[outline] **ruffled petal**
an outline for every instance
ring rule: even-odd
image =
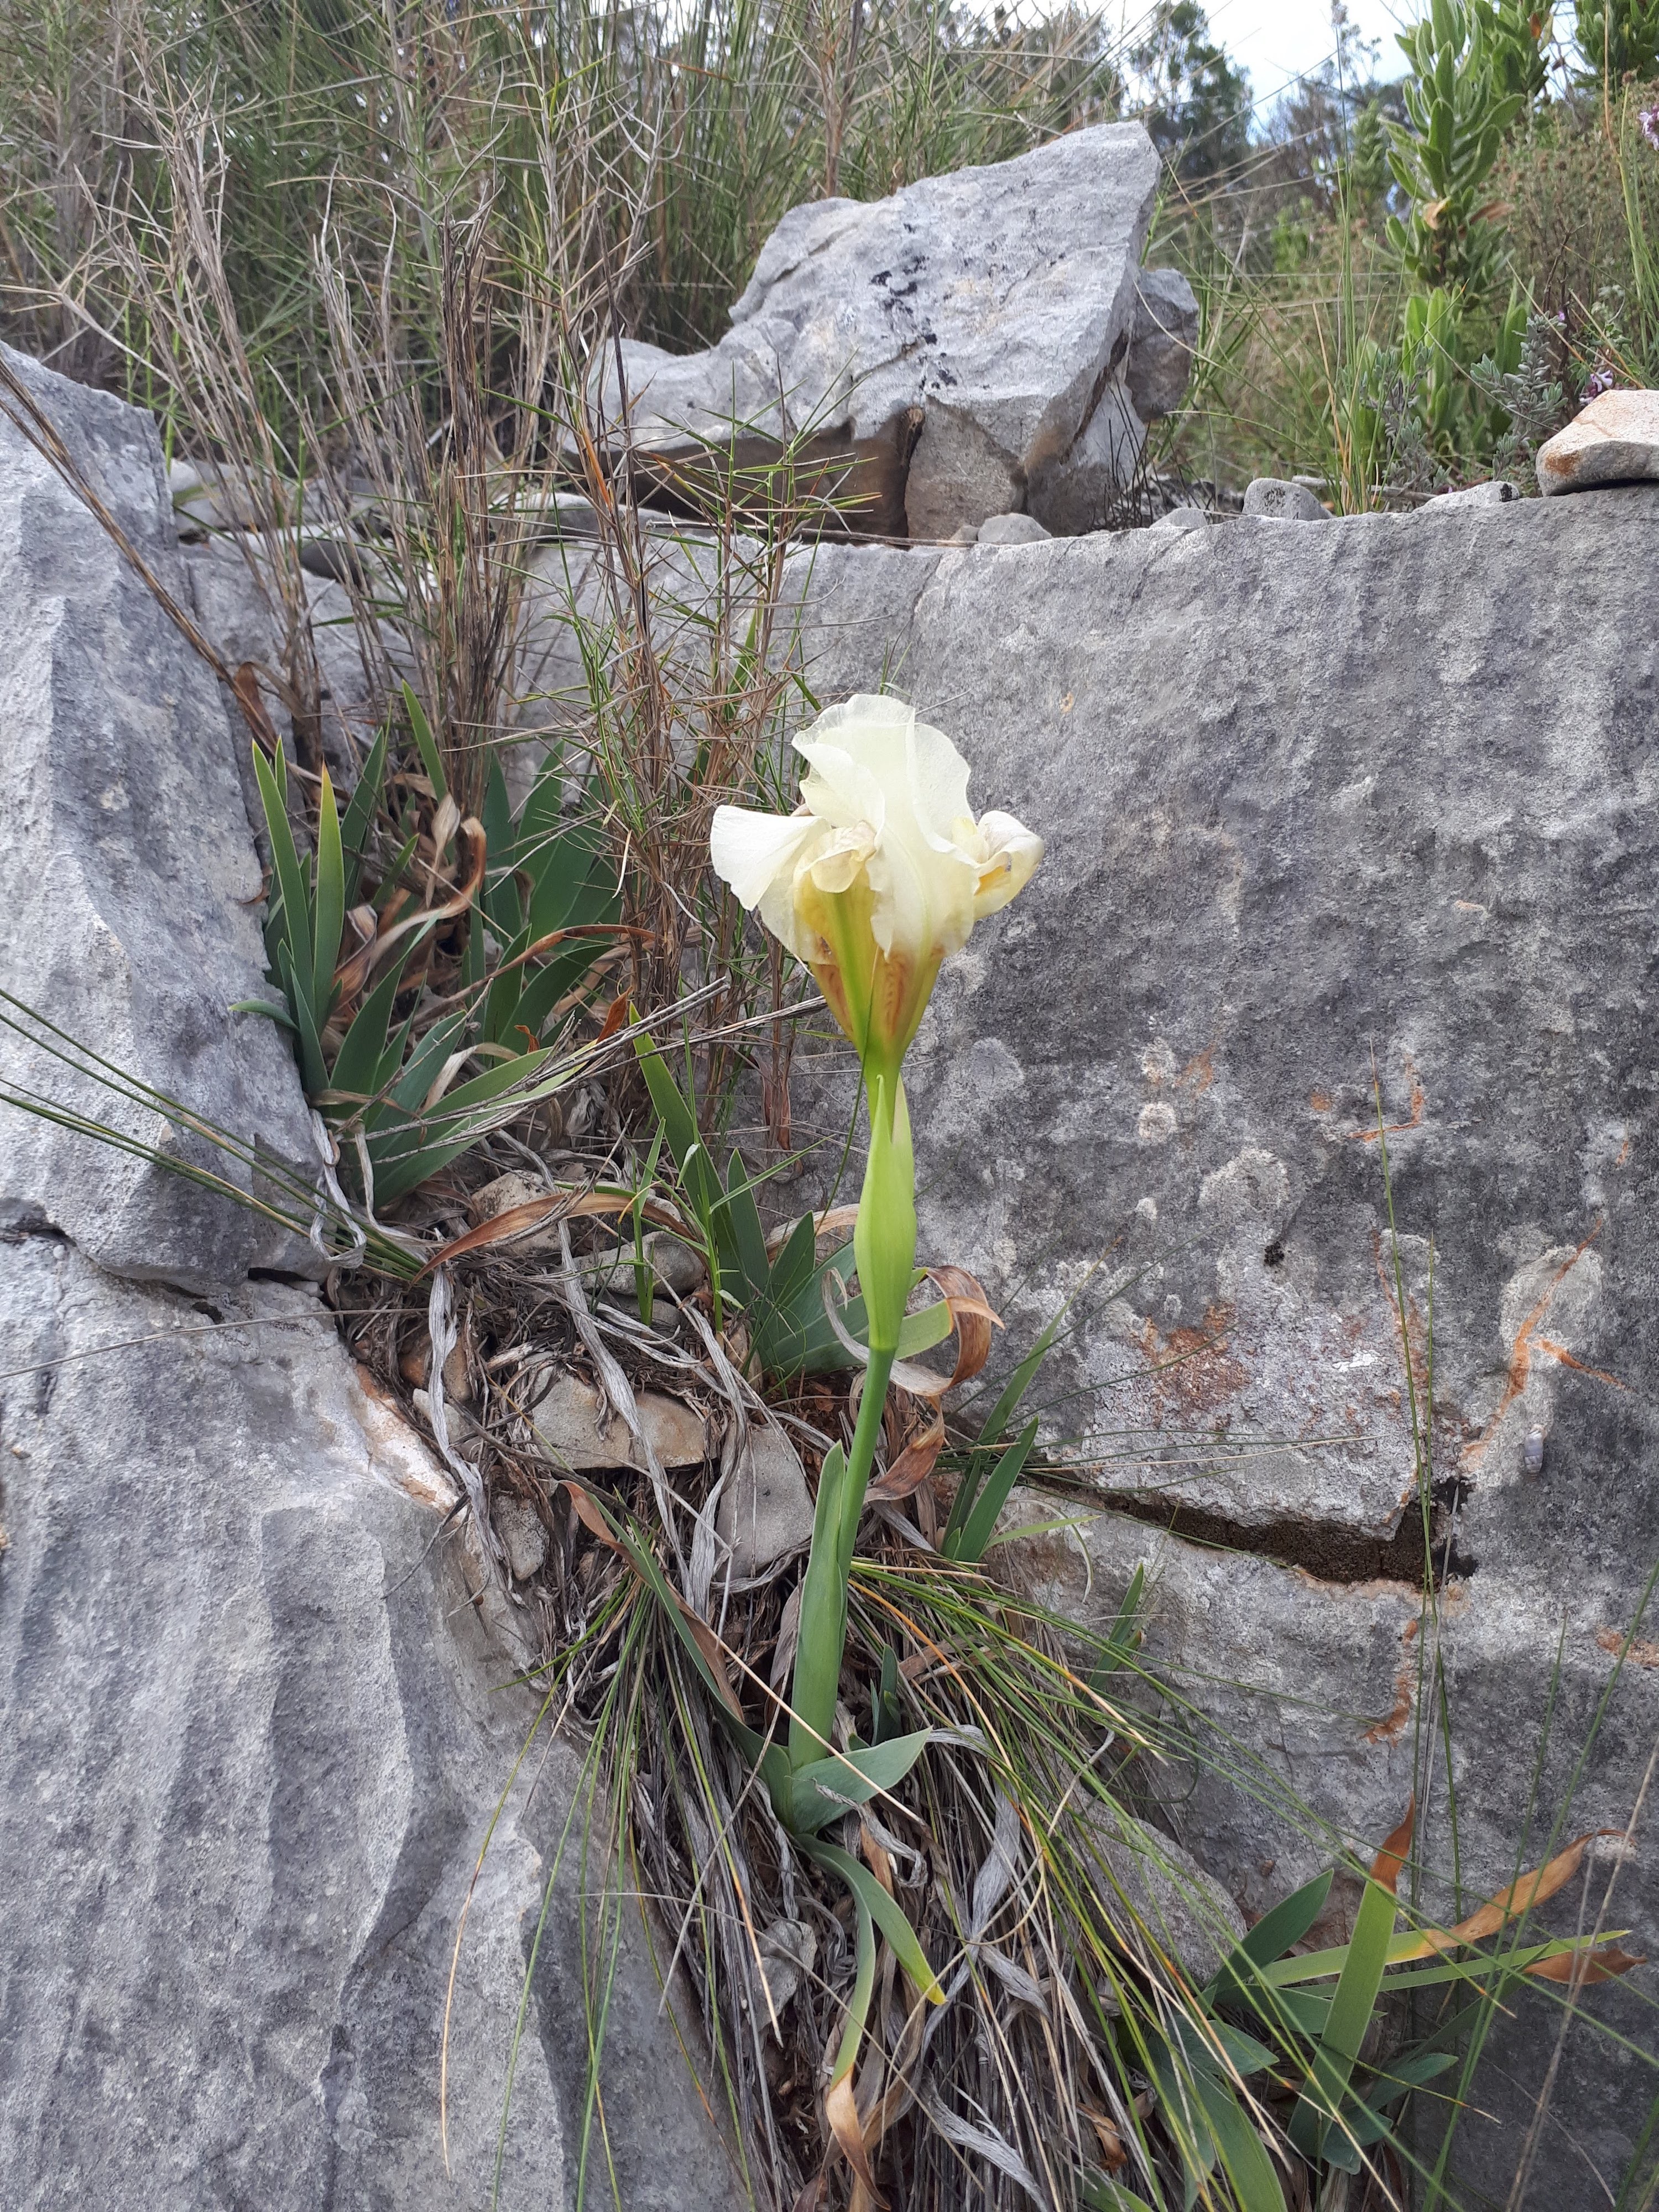
[[[891,759],[904,760],[905,738],[915,722],[915,710],[906,702],[889,696],[860,694],[823,710],[811,726],[795,740],[796,749],[805,752],[807,742],[831,744],[863,767],[880,776]]]
[[[866,823],[830,832],[813,852],[802,857],[798,868],[808,870],[817,890],[825,893],[839,893],[850,889],[861,875],[875,846],[875,840]]]
[[[809,773],[802,779],[802,804],[822,820],[841,830],[852,830],[866,824],[872,834],[880,831],[887,813],[886,799],[881,781],[866,764],[837,743],[811,738],[796,739],[796,749],[808,763]]]
[[[1030,879],[1044,855],[1043,840],[1008,814],[993,811],[983,817],[978,826],[986,856],[980,868],[977,889],[973,900],[973,917],[977,921],[1008,904]]]
[[[934,850],[945,851],[960,847],[962,830],[974,828],[966,795],[970,771],[968,763],[945,733],[917,721],[909,733],[906,765],[911,808],[923,836]]]
[[[809,814],[779,816],[732,805],[720,805],[714,814],[710,836],[710,859],[716,874],[730,886],[742,905],[751,911],[760,903],[768,887],[780,877],[789,882],[805,845],[822,835],[822,825]]]

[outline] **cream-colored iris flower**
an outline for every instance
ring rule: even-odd
[[[799,811],[785,817],[726,805],[715,811],[710,840],[713,866],[745,908],[811,969],[842,1025],[864,1057],[867,1073],[896,1075],[945,957],[964,945],[975,921],[1005,906],[1028,881],[1042,855],[1042,842],[1009,815],[992,811],[975,822],[967,804],[969,767],[945,734],[917,720],[914,710],[899,700],[862,694],[825,711],[793,744],[807,764]]]

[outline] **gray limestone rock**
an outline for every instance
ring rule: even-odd
[[[1199,1987],[1212,1979],[1230,1947],[1246,1934],[1246,1923],[1236,1901],[1182,1844],[1121,1808],[1109,1809],[1098,1800],[1090,1801],[1088,1819],[1115,1899],[1108,1908],[1132,1941],[1171,1955]]]
[[[1222,1877],[1250,1921],[1332,1863],[1344,1845],[1367,1860],[1397,1825],[1415,1790],[1429,1835],[1419,1910],[1445,1925],[1576,1834],[1626,1828],[1659,1729],[1659,1654],[1649,1620],[1622,1671],[1616,1659],[1634,1608],[1598,1544],[1590,1574],[1563,1572],[1564,1557],[1585,1541],[1588,1486],[1579,1478],[1555,1508],[1574,1528],[1553,1548],[1501,1510],[1471,1515],[1485,1548],[1478,1571],[1443,1592],[1437,1632],[1416,1590],[1391,1580],[1329,1583],[1259,1556],[1197,1546],[1111,1513],[1076,1506],[1071,1538],[1025,1546],[1013,1571],[1043,1599],[1108,1633],[1134,1568],[1146,1568],[1150,1590],[1145,1663],[1205,1721],[1158,1771],[1169,1818],[1204,1869]],[[1577,2205],[1600,2196],[1596,2173],[1618,2188],[1651,2101],[1647,2031],[1651,1974],[1639,1971],[1631,1984],[1588,1990],[1554,2091],[1533,2185],[1540,2205]],[[1462,2202],[1504,2201],[1561,2020],[1558,2008],[1541,1995],[1520,1997],[1498,2022],[1460,2134],[1452,2172]],[[1659,1924],[1650,1841],[1619,1870],[1606,1927],[1632,1929],[1622,1948],[1651,1957]],[[1422,1666],[1425,1649],[1446,1671],[1458,1804],[1462,1893],[1453,1887],[1441,1765],[1424,1751],[1439,1716]],[[1587,1876],[1537,1916],[1537,1937],[1572,1935],[1584,1896],[1592,1926],[1618,1859],[1605,1845],[1591,1857]],[[1030,1495],[1012,1501],[1010,1520],[1063,1519],[1065,1504]],[[1437,2140],[1432,2107],[1418,2114],[1419,2148]],[[1358,1886],[1344,1877],[1334,1895],[1350,1911]],[[1626,2049],[1595,2029],[1597,2021],[1628,2039]]]
[[[284,1043],[268,1019],[230,1012],[233,1001],[268,994],[256,910],[261,872],[247,828],[234,735],[215,679],[92,514],[5,416],[0,416],[0,593],[10,641],[0,672],[0,786],[6,793],[8,836],[0,843],[0,908],[5,988],[134,1079],[295,1164],[312,1160],[315,1147]],[[249,1266],[314,1267],[307,1246],[203,1188],[7,1107],[0,1107],[0,1221],[51,1225],[107,1268],[201,1287],[240,1276]],[[165,493],[160,444],[151,421],[109,396],[74,385],[8,349],[7,362],[23,378],[137,550],[175,596],[189,603]],[[0,1079],[250,1186],[252,1175],[64,1065],[9,1029],[0,1030]]]
[[[556,1750],[539,1783],[509,1791],[469,1909],[449,2015],[447,2167],[439,2127],[440,2057],[454,1945],[483,1840],[536,1708],[503,1684],[536,1654],[450,1528],[451,1480],[348,1358],[314,1289],[248,1273],[308,1260],[309,1248],[266,1237],[241,1208],[4,1106],[0,1173],[0,1888],[7,1938],[0,1992],[0,2197],[22,2212],[125,2212],[149,2202],[183,2212],[481,2212],[490,2203],[508,2048],[577,1778],[574,1754]],[[0,871],[0,981],[76,1035],[246,1136],[309,1146],[298,1079],[273,1029],[225,1009],[259,987],[258,866],[215,683],[88,514],[8,428],[0,425],[0,578],[13,635],[0,689],[0,757],[10,810]],[[731,2170],[702,2112],[635,1928],[611,1996],[603,2090],[623,2202],[659,2212],[730,2203]],[[501,2199],[574,2211],[587,2055],[580,1919],[568,1870],[549,1903],[514,2080]],[[185,595],[150,419],[13,357],[158,575]],[[0,1066],[12,1084],[69,1083],[9,1036]],[[71,1098],[113,1120],[101,1093]]]
[[[1459,489],[1442,493],[1426,501],[1418,513],[1439,514],[1510,503],[1521,498],[1522,493],[1516,484],[1505,479],[1491,479]]]
[[[1176,412],[1185,398],[1199,336],[1200,312],[1188,280],[1177,270],[1145,269],[1139,273],[1137,301],[1129,349],[1124,366],[1124,380],[1131,403],[1141,421],[1148,424]]]
[[[684,460],[704,441],[761,455],[787,434],[808,434],[825,465],[844,465],[871,531],[945,540],[962,525],[1027,506],[1046,524],[1048,502],[1065,503],[1073,452],[1097,415],[1133,416],[1122,375],[1139,335],[1141,386],[1148,399],[1170,398],[1186,324],[1178,280],[1136,294],[1136,274],[1157,185],[1158,158],[1139,123],[1079,130],[1007,162],[921,180],[876,204],[823,200],[792,209],[764,245],[725,338],[702,355],[676,357],[633,340],[605,353],[595,390],[604,413],[629,422],[634,451]]]
[[[979,526],[975,542],[985,546],[1005,546],[1041,542],[1052,535],[1032,515],[1018,513],[991,515]]]
[[[1326,510],[1311,489],[1297,481],[1266,478],[1254,480],[1246,489],[1243,512],[1247,518],[1297,521],[1323,521],[1329,519]]]
[[[1068,1297],[1075,1301],[1039,1395],[1049,1443],[1102,1504],[1115,1493],[1172,1537],[1107,1512],[1090,1517],[1093,1620],[1109,1621],[1136,1558],[1160,1560],[1161,1651],[1207,1706],[1339,1828],[1373,1849],[1402,1814],[1434,1717],[1417,1702],[1421,1522],[1399,1297],[1410,1316],[1419,1408],[1432,1314],[1432,1460],[1466,1884],[1498,1887],[1562,1816],[1569,1833],[1628,1819],[1659,1727],[1659,1631],[1645,1592],[1659,1553],[1659,1239],[1652,1182],[1659,1125],[1650,975],[1659,950],[1659,642],[1645,606],[1659,490],[1632,489],[1465,510],[1431,526],[1364,516],[1307,531],[1143,532],[1038,546],[1005,563],[952,551],[818,549],[811,578],[806,681],[826,701],[889,682],[957,738],[973,767],[972,804],[1009,809],[1048,840],[1034,883],[945,967],[906,1069],[928,1256],[972,1267],[1007,1323],[1005,1365]],[[1183,1841],[1253,1911],[1285,1892],[1329,1844],[1249,1796],[1206,1782],[1179,1815]],[[1651,2097],[1633,2062],[1575,2027],[1555,2105],[1615,2178]],[[1485,2102],[1503,2124],[1468,2138],[1468,2177],[1489,2186],[1524,2123],[1557,2017],[1542,1999],[1504,2028]],[[1657,1899],[1649,1853],[1622,1873],[1612,1922],[1651,1954]],[[802,1058],[793,1127],[844,1132],[848,1090]],[[1534,2190],[1539,2202],[1583,2202],[1590,2188],[1572,2141],[1550,2130]],[[1561,1638],[1562,1689],[1532,1825],[1525,1798]],[[1595,2014],[1642,2042],[1642,1998],[1618,1986],[1595,1992]],[[1573,1803],[1567,1787],[1603,1692],[1612,1697]],[[1435,1825],[1429,1858],[1443,1873],[1450,1845]]]
[[[246,661],[276,667],[282,628],[270,597],[270,570],[257,539],[231,532],[184,547],[182,560],[198,620],[222,659],[234,669]],[[343,742],[347,732],[365,750],[384,708],[363,665],[353,624],[350,598],[342,581],[307,570],[306,586],[312,638],[324,689],[323,739],[336,771],[355,780],[356,768]],[[286,740],[291,720],[279,702],[266,691],[273,723]],[[402,659],[388,631],[382,633],[395,667]],[[233,734],[240,750],[248,742],[239,718]]]
[[[757,1574],[779,1559],[808,1547],[812,1534],[814,1510],[800,1459],[787,1433],[769,1425],[751,1429],[747,1449],[741,1453],[722,1492],[717,1513],[717,1534],[729,1548],[731,1573],[740,1581]]]
[[[1186,392],[1197,334],[1198,308],[1187,280],[1174,270],[1140,270],[1132,325],[1127,355],[1097,387],[1078,434],[1066,452],[1032,472],[1027,504],[1054,535],[1079,535],[1134,520],[1133,501],[1126,506],[1123,495],[1134,485],[1150,423],[1176,410]]]
[[[450,1481],[345,1355],[314,1292],[266,1283],[219,1290],[213,1312],[171,1291],[116,1282],[57,1237],[13,1235],[0,1243],[0,1319],[10,1376],[0,1387],[0,1515],[10,1538],[0,1572],[0,1883],[6,1897],[7,1971],[0,2001],[0,2172],[18,2212],[124,2212],[147,2201],[185,2212],[313,2212],[329,2203],[392,2212],[488,2207],[507,2053],[547,1871],[575,1781],[575,1755],[559,1751],[538,1789],[510,1794],[469,1910],[450,2029],[447,2175],[439,2132],[439,2065],[450,1961],[478,1849],[534,1711],[534,1698],[499,1686],[530,1656],[501,1609],[477,1613],[459,1528],[431,1552]],[[611,2081],[630,2204],[715,2208],[731,2201],[720,2149],[698,2127],[688,2075],[642,1958],[623,1973]],[[581,2108],[583,2034],[574,1900],[562,1894],[550,1917],[514,2079],[503,2193],[507,2200],[571,2206]],[[665,2128],[676,2143],[672,2176],[660,2158]]]

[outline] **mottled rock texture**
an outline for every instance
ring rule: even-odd
[[[457,1529],[438,1539],[451,1486],[393,1411],[367,1393],[312,1285],[249,1273],[306,1254],[263,1238],[236,1206],[0,1107],[0,2200],[21,2211],[415,2212],[489,2205],[507,2060],[530,1950],[575,1785],[565,1753],[510,1793],[472,1902],[450,2012],[448,2167],[438,2129],[440,2051],[453,1943],[481,1844],[535,1708],[500,1686],[524,1659],[506,1606],[481,1617],[471,1604]],[[310,1141],[294,1069],[269,1026],[226,1010],[258,981],[258,864],[239,787],[234,733],[209,677],[90,518],[7,427],[0,424],[0,578],[11,636],[0,677],[0,767],[9,835],[0,844],[0,981],[72,1031],[245,1135],[259,1127],[301,1152]],[[611,2006],[604,2098],[623,2203],[644,2207],[726,2206],[733,2189],[644,1959],[624,1955]],[[587,2047],[575,1902],[562,1875],[549,1911],[518,2061],[500,2203],[575,2208]],[[182,584],[149,419],[26,368],[84,468],[173,590]],[[58,1082],[52,1068],[7,1047],[7,1079]]]
[[[1006,1318],[1009,1358],[1066,1297],[1076,1298],[1040,1395],[1053,1448],[1140,1518],[1093,1509],[1044,1571],[1068,1604],[1109,1626],[1137,1559],[1155,1564],[1153,1648],[1194,1698],[1337,1829],[1375,1849],[1417,1787],[1426,1796],[1430,1866],[1450,1869],[1443,1771],[1430,1772],[1436,1715],[1421,1682],[1420,1518],[1397,1288],[1407,1301],[1425,1421],[1432,1320],[1432,1483],[1465,1891],[1496,1887],[1559,1833],[1626,1822],[1659,1733],[1659,1620],[1642,1612],[1659,1552],[1658,1066],[1650,996],[1659,935],[1659,641],[1646,610],[1659,491],[1633,489],[1293,529],[1267,520],[1032,545],[1008,553],[819,550],[811,579],[809,682],[823,699],[889,682],[956,738],[974,767],[973,803],[1009,809],[1048,840],[1030,888],[946,968],[907,1070],[929,1255],[975,1267]],[[1591,2202],[1586,2159],[1616,2179],[1653,2094],[1646,2069],[1581,2024],[1571,2033],[1529,2203]],[[1184,1841],[1256,1911],[1328,1857],[1329,1844],[1258,1796],[1197,1773],[1172,1792]],[[1559,2016],[1540,1996],[1502,2029],[1459,2171],[1501,2199]],[[1649,1952],[1659,1939],[1650,1845],[1620,1875],[1609,1919]],[[1650,2016],[1633,1989],[1595,1992],[1594,2012],[1645,2045]],[[1396,1285],[1382,1157],[1386,1141],[1401,1268]],[[1525,1474],[1525,1441],[1545,1431],[1543,1474]],[[798,1082],[798,1126],[812,1109],[811,1060]]]

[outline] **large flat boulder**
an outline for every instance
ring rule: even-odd
[[[635,340],[606,349],[597,386],[603,410],[670,483],[705,445],[737,445],[743,462],[760,462],[793,436],[827,467],[845,465],[857,521],[872,533],[939,539],[994,514],[1027,507],[1050,528],[1096,528],[1100,502],[1133,472],[1147,420],[1178,404],[1195,334],[1196,311],[1183,279],[1158,271],[1140,295],[1139,262],[1157,190],[1159,159],[1139,124],[1110,124],[1078,131],[1009,161],[924,179],[876,203],[824,199],[792,209],[765,243],[725,337],[704,353],[678,357]]]
[[[576,1791],[574,1753],[513,1778],[534,1698],[502,1688],[527,1657],[505,1599],[475,1604],[448,1475],[361,1378],[315,1287],[289,1272],[308,1248],[263,1238],[230,1201],[0,1106],[0,2195],[9,2208],[270,2212],[486,2208],[525,1979]],[[83,507],[0,424],[0,575],[12,632],[0,688],[8,836],[0,842],[0,982],[103,1054],[233,1128],[299,1151],[311,1142],[295,1068],[268,1025],[227,1009],[258,984],[258,863],[239,782],[234,732],[211,680]],[[724,2207],[733,2185],[639,1944],[624,1949],[611,1997],[602,2096],[621,2201],[642,2207]],[[519,2047],[499,2201],[574,2209],[587,2118],[584,1954],[569,1851],[549,1905]],[[132,540],[176,593],[181,581],[150,420],[29,366],[24,372]],[[4,1073],[109,1115],[102,1093],[9,1040]],[[498,1803],[503,1808],[471,1907],[451,1996],[451,1961],[474,1869]],[[449,2018],[447,2158],[440,2128],[441,2050]]]
[[[1659,643],[1646,605],[1659,491],[1638,488],[1304,529],[1266,520],[986,550],[818,549],[807,581],[808,681],[821,699],[890,683],[957,738],[974,769],[974,804],[1006,807],[1047,837],[1048,857],[1029,890],[946,968],[908,1067],[927,1252],[981,1273],[1018,1348],[1069,1297],[1068,1323],[1039,1395],[1049,1441],[1088,1496],[1066,1601],[1109,1624],[1137,1559],[1158,1566],[1159,1652],[1195,1699],[1339,1830],[1376,1848],[1418,1786],[1437,1872],[1452,1863],[1419,1594],[1423,1548],[1411,1398],[1427,1432],[1465,1889],[1497,1887],[1551,1835],[1627,1820],[1659,1728],[1659,1627],[1642,1612],[1659,1550],[1659,1232],[1653,1200],[1659,1114],[1651,997],[1659,933]],[[1329,1850],[1264,1801],[1202,1779],[1182,1804],[1184,1840],[1256,1911]],[[1644,2072],[1582,2025],[1571,2036],[1553,2109],[1615,2173],[1647,2111]],[[1489,2099],[1503,2126],[1468,2130],[1466,2175],[1486,2186],[1516,2146],[1556,2025],[1543,1999],[1504,2028]],[[1572,2139],[1552,2124],[1530,2202],[1589,2201]],[[1653,1949],[1656,1901],[1649,1853],[1623,1869],[1612,1919]],[[1644,2043],[1647,2014],[1633,1991],[1595,1991],[1590,2008]],[[848,1093],[825,1079],[821,1121],[840,1138]],[[802,1058],[796,1133],[814,1110],[812,1065]],[[1538,1797],[1528,1812],[1534,1756],[1547,1729]],[[1404,1297],[1415,1360],[1408,1379],[1399,1313]]]
[[[262,875],[245,813],[235,748],[215,678],[94,516],[8,418],[0,417],[0,602],[6,609],[8,649],[0,660],[0,787],[5,793],[7,836],[0,841],[0,984],[139,1082],[293,1162],[314,1158],[314,1146],[287,1052],[272,1024],[231,1014],[232,1001],[264,994],[258,911]],[[9,1112],[0,1155],[0,1222],[28,1221],[60,1230],[98,1263],[128,1274],[203,1285],[238,1276],[252,1265],[305,1266],[303,1244],[147,1163]],[[69,383],[8,349],[5,357],[48,409],[80,467],[160,581],[188,607],[154,423],[112,397]],[[125,1133],[209,1163],[142,1104],[117,1105],[107,1091],[0,1028],[0,1080],[40,1091]],[[215,1168],[248,1188],[253,1175],[217,1158]]]

